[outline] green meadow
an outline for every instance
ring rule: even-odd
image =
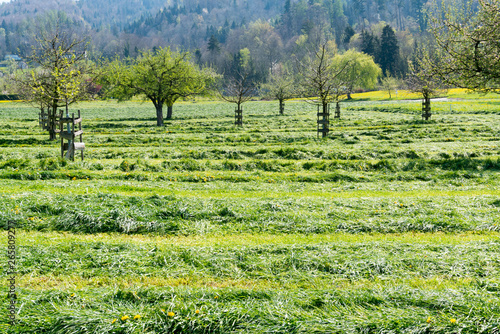
[[[447,100],[434,101],[432,121],[422,122],[420,114],[421,102],[402,91],[389,102],[385,92],[362,93],[342,105],[342,118],[331,122],[330,137],[321,140],[316,133],[316,107],[300,100],[287,101],[285,115],[279,117],[277,101],[254,101],[243,104],[244,127],[234,127],[234,106],[214,101],[186,101],[174,105],[174,119],[157,129],[154,109],[150,103],[105,101],[84,103],[72,108],[82,110],[85,148],[85,161],[61,161],[59,141],[51,142],[38,125],[37,109],[15,102],[0,103],[0,211],[2,262],[1,285],[7,287],[7,223],[14,222],[17,228],[17,324],[11,327],[7,317],[0,317],[0,332],[5,333],[408,333],[499,333],[500,315],[500,96],[479,96],[452,89]],[[0,297],[3,315],[10,301],[3,292]]]

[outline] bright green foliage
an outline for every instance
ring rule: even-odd
[[[167,104],[169,111],[167,119],[171,118],[172,107],[179,98],[185,98],[207,92],[207,87],[217,76],[209,69],[199,70],[190,60],[190,53],[186,52],[171,51],[170,48],[159,48],[154,51],[150,50],[143,51],[138,59],[116,60],[109,64],[104,82],[108,95],[119,98],[121,100],[128,99],[136,95],[141,95],[146,99],[152,101],[156,109],[157,119],[157,126],[163,126],[163,105]]]
[[[13,79],[17,92],[24,100],[43,109],[47,108],[49,112],[49,127],[50,139],[55,139],[55,115],[58,108],[64,106],[68,111],[68,106],[73,103],[87,99],[90,95],[86,85],[92,82],[92,75],[93,71],[89,63],[85,61],[87,39],[76,39],[62,27],[57,24],[52,30],[42,31],[37,38],[37,46],[33,48],[32,52],[29,58],[32,65],[37,67],[18,73]]]
[[[400,84],[397,78],[393,77],[389,72],[385,77],[381,79],[381,81],[380,88],[388,93],[389,97],[389,99],[392,99],[392,93],[396,91],[397,92],[398,87],[399,89]]]
[[[40,96],[48,98],[50,100],[57,99],[63,101],[67,112],[69,104],[79,101],[81,98],[83,79],[80,70],[73,68],[72,64],[76,58],[73,54],[71,57],[62,58],[59,63],[59,67],[53,69],[50,74],[50,80],[54,83],[58,83],[52,88],[56,88],[52,91],[50,90],[50,86],[46,87],[44,80],[39,76],[38,76],[36,71],[31,71],[32,84],[33,94],[36,96]]]
[[[376,87],[377,81],[382,72],[381,68],[375,63],[372,56],[358,52],[352,49],[341,55],[337,55],[334,60],[335,65],[341,68],[344,64],[347,66],[342,75],[347,85],[347,91],[349,98],[355,88],[372,89]]]

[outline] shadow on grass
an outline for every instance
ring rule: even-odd
[[[13,146],[30,145],[52,146],[57,141],[51,141],[48,139],[24,138],[26,139],[16,139],[0,138],[0,147],[9,147]]]

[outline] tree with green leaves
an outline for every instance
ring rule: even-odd
[[[58,18],[48,29],[40,29],[35,38],[36,42],[28,59],[32,68],[19,72],[13,79],[18,94],[26,101],[42,109],[47,108],[48,118],[48,128],[50,140],[56,140],[56,119],[57,109],[64,106],[67,111],[69,105],[89,98],[88,85],[95,80],[95,72],[90,63],[86,61],[86,47],[89,43],[87,38],[74,38],[74,33],[65,27]]]
[[[279,111],[280,115],[284,115],[285,105],[285,101],[292,98],[297,95],[297,90],[293,76],[291,76],[281,63],[274,71],[270,76],[267,83],[261,85],[260,88],[261,94],[265,97],[275,99],[279,101]]]
[[[221,50],[220,44],[218,40],[215,35],[212,34],[208,42],[207,46],[207,50],[212,54],[218,54]]]
[[[436,5],[430,13],[430,18],[431,25],[430,30],[433,34],[437,45],[435,58],[425,57],[427,67],[431,69],[433,74],[437,76],[443,81],[450,85],[480,92],[499,92],[500,84],[500,3],[496,0],[478,0],[480,9],[476,11],[472,2],[467,2],[465,6],[457,6],[453,3],[443,2],[440,8]]]
[[[159,48],[154,50],[143,50],[137,59],[115,60],[109,64],[103,82],[107,95],[116,97],[120,100],[125,100],[137,95],[143,96],[146,100],[150,100],[155,105],[157,120],[157,126],[163,126],[163,107],[166,103],[168,108],[167,119],[172,119],[173,106],[178,99],[206,93],[211,83],[217,77],[211,69],[200,69],[190,61],[190,53],[186,52],[171,51],[170,48]]]
[[[342,42],[345,48],[346,46],[346,49],[350,42],[352,37],[355,35],[355,31],[350,25],[346,25],[346,26],[342,35]]]
[[[380,41],[377,36],[376,37],[373,33],[366,30],[361,31],[361,50],[362,52],[371,56],[378,61],[377,57],[378,57],[380,46]]]
[[[389,94],[389,99],[392,99],[392,92],[396,92],[400,84],[397,78],[393,77],[389,72],[386,76],[381,79],[380,85],[380,89],[385,91]]]
[[[346,83],[347,95],[347,99],[351,99],[351,95],[355,88],[371,89],[375,88],[379,77],[381,76],[382,72],[381,68],[375,63],[372,56],[358,52],[353,49],[350,49],[343,54],[335,56],[335,62],[340,63],[336,66],[341,66],[345,63],[346,68],[343,74]]]

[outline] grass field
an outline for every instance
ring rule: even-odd
[[[317,139],[315,107],[301,101],[287,101],[285,115],[279,117],[277,102],[253,101],[244,105],[244,127],[234,127],[234,106],[217,102],[183,102],[174,106],[174,119],[161,128],[155,127],[154,108],[148,103],[91,102],[79,105],[83,118],[86,161],[67,162],[59,159],[59,142],[51,142],[38,126],[36,110],[20,103],[0,103],[0,214],[2,254],[6,254],[8,221],[17,224],[17,257],[18,325],[9,326],[7,317],[0,317],[0,333],[486,333],[500,333],[500,96],[477,96],[454,90],[449,92],[449,101],[433,102],[433,120],[423,123],[419,114],[420,103],[401,91],[395,100],[385,101],[385,92],[358,94],[352,102],[343,103],[342,119],[332,121],[330,138]],[[1,285],[7,286],[6,261],[2,261]],[[2,313],[7,314],[8,295],[1,293]]]

